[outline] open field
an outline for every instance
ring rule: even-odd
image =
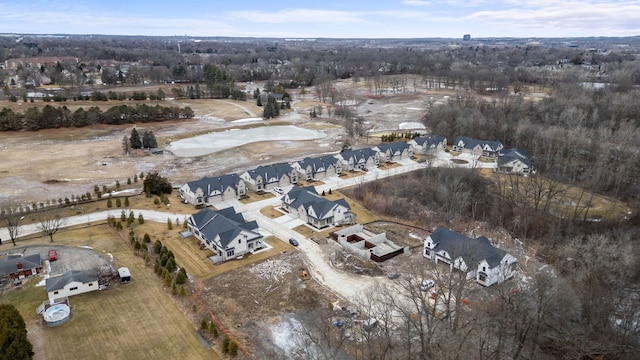
[[[632,211],[625,203],[608,197],[585,191],[581,188],[556,182],[538,174],[528,177],[498,174],[485,169],[479,173],[493,181],[497,189],[507,201],[516,201],[521,207],[525,202],[527,207],[542,209],[547,208],[549,212],[560,217],[570,217],[579,220],[585,219],[595,221],[604,219],[617,220],[628,217]]]
[[[361,224],[368,223],[372,221],[379,220],[380,217],[366,209],[358,203],[346,196],[340,191],[333,190],[331,194],[327,192],[325,193],[325,197],[330,200],[337,200],[343,197],[351,208],[351,212],[356,215],[356,222]]]
[[[117,266],[126,266],[131,270],[133,281],[125,285],[118,284],[107,290],[78,295],[70,298],[73,314],[69,323],[53,328],[44,326],[40,317],[35,314],[35,308],[47,297],[43,287],[35,287],[37,277],[28,281],[22,290],[11,290],[1,296],[0,301],[15,304],[25,319],[30,340],[34,346],[35,359],[49,359],[54,353],[56,359],[149,359],[170,358],[201,359],[218,358],[213,351],[202,347],[197,339],[195,330],[150,268],[141,258],[134,256],[128,246],[104,224],[67,231],[57,236],[55,244],[71,246],[89,246],[102,255],[109,253],[113,254]],[[45,241],[41,238],[22,242],[21,245],[41,244]],[[11,245],[6,243],[0,246],[0,251],[9,249]]]

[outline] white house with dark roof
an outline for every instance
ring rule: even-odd
[[[377,167],[379,165],[380,153],[377,151],[370,148],[362,148],[364,149],[350,150],[345,150],[340,153],[336,155],[342,162],[342,169],[349,171],[360,170]]]
[[[503,144],[499,141],[479,140],[464,136],[458,136],[454,141],[451,148],[455,151],[471,153],[475,155],[480,156],[495,158],[497,157],[499,153],[503,148]]]
[[[99,289],[98,282],[98,273],[86,271],[70,270],[61,275],[45,279],[45,286],[49,299],[52,304],[55,299],[67,297],[84,293],[97,290]]]
[[[388,162],[396,162],[402,159],[410,158],[413,154],[413,149],[407,142],[403,141],[395,141],[397,142],[385,143],[381,143],[371,149],[379,152],[379,157],[380,161]]]
[[[252,191],[256,192],[267,191],[277,187],[283,187],[288,185],[297,183],[297,173],[293,167],[286,163],[278,163],[270,165],[264,166],[259,166],[255,169],[246,171],[239,176],[244,181],[247,188]]]
[[[414,154],[435,154],[440,151],[444,151],[447,146],[447,140],[445,137],[437,135],[431,135],[427,136],[417,137],[407,143],[412,146]]]
[[[519,149],[513,148],[512,149],[504,150],[499,153],[497,160],[497,166],[496,171],[501,173],[512,174],[528,174],[534,172],[531,159],[530,159],[527,151]]]
[[[205,177],[199,180],[189,182],[180,187],[179,192],[179,196],[186,202],[196,206],[207,206],[215,204],[225,200],[239,198],[246,195],[246,186],[244,181],[236,174],[228,174],[215,177]]]
[[[262,240],[262,235],[258,233],[258,224],[254,221],[246,222],[242,214],[236,213],[233,208],[227,208],[220,210],[213,210],[209,208],[205,208],[189,217],[187,221],[187,226],[189,230],[195,237],[199,239],[202,245],[216,253],[210,259],[215,263],[224,261],[236,258],[245,254],[250,253],[263,247]]]
[[[313,157],[315,158],[308,157],[294,163],[292,165],[296,171],[299,179],[312,180],[320,180],[332,176],[339,175],[342,171],[342,161],[333,155],[323,155],[325,156]]]
[[[474,279],[481,285],[488,286],[502,282],[514,276],[517,270],[517,259],[505,251],[495,247],[483,236],[473,239],[440,226],[425,240],[423,257],[439,262],[443,262],[456,269],[467,273],[467,279]]]
[[[333,225],[344,224],[349,224],[353,222],[354,218],[349,205],[344,199],[333,201],[324,198],[318,194],[313,186],[303,187],[294,186],[291,190],[282,197],[282,209],[311,225],[318,229]]]

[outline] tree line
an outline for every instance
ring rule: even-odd
[[[80,127],[98,124],[107,124],[116,125],[143,122],[157,122],[161,121],[192,118],[195,112],[189,107],[177,107],[151,106],[143,104],[127,105],[114,106],[104,111],[94,105],[88,109],[80,108],[72,112],[66,106],[58,107],[47,105],[41,108],[33,107],[26,109],[22,114],[7,108],[0,109],[0,131],[8,131],[27,130],[34,131],[42,129]]]
[[[464,273],[435,266],[425,275],[425,263],[416,264],[410,274],[402,274],[400,292],[376,293],[376,303],[368,299],[369,309],[381,318],[385,312],[400,313],[401,335],[390,336],[384,330],[372,336],[375,345],[387,354],[380,359],[440,357],[490,359],[497,358],[593,358],[601,355],[607,358],[632,359],[640,348],[640,329],[637,325],[640,318],[637,280],[640,276],[640,258],[636,252],[639,216],[624,222],[604,219],[600,222],[585,222],[581,219],[563,218],[545,210],[546,195],[538,207],[516,205],[504,199],[492,182],[471,169],[453,168],[427,168],[404,175],[362,184],[347,191],[347,195],[361,203],[364,207],[389,218],[394,218],[423,227],[445,224],[449,227],[467,228],[483,224],[492,229],[504,229],[509,238],[518,238],[550,267],[528,267],[521,284],[515,279],[491,287],[491,296],[471,291]],[[421,279],[436,273],[436,283],[458,298],[471,300],[471,305],[463,306],[456,301],[449,304],[447,298],[442,299],[445,314],[429,313],[419,316],[427,302],[417,289]],[[399,342],[406,341],[399,351],[410,357],[396,356]],[[363,354],[359,358],[367,358],[367,350]],[[527,262],[521,253],[524,268]]]

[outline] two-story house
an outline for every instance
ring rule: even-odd
[[[427,237],[424,243],[424,251],[423,256],[436,262],[443,262],[460,271],[467,273],[467,279],[473,279],[480,284],[486,286],[502,282],[514,276],[517,271],[517,259],[505,251],[495,247],[483,236],[473,239],[443,227],[437,227],[431,235]]]

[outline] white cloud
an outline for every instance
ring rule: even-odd
[[[587,1],[566,1],[562,2],[549,0],[540,0],[538,7],[530,1],[511,1],[523,5],[527,3],[527,7],[490,11],[478,11],[465,18],[469,20],[478,20],[488,23],[504,23],[527,27],[551,27],[564,29],[573,28],[580,29],[621,28],[640,23],[640,3],[633,1],[622,3]]]
[[[231,11],[228,15],[235,18],[241,19],[245,21],[259,23],[269,23],[273,24],[297,22],[312,23],[330,23],[335,24],[339,23],[346,24],[367,22],[356,13],[352,12],[306,9],[286,9],[274,12],[252,11]]]
[[[406,5],[417,6],[428,6],[432,5],[432,2],[430,1],[409,0],[408,0],[404,1],[402,1],[402,4]]]

